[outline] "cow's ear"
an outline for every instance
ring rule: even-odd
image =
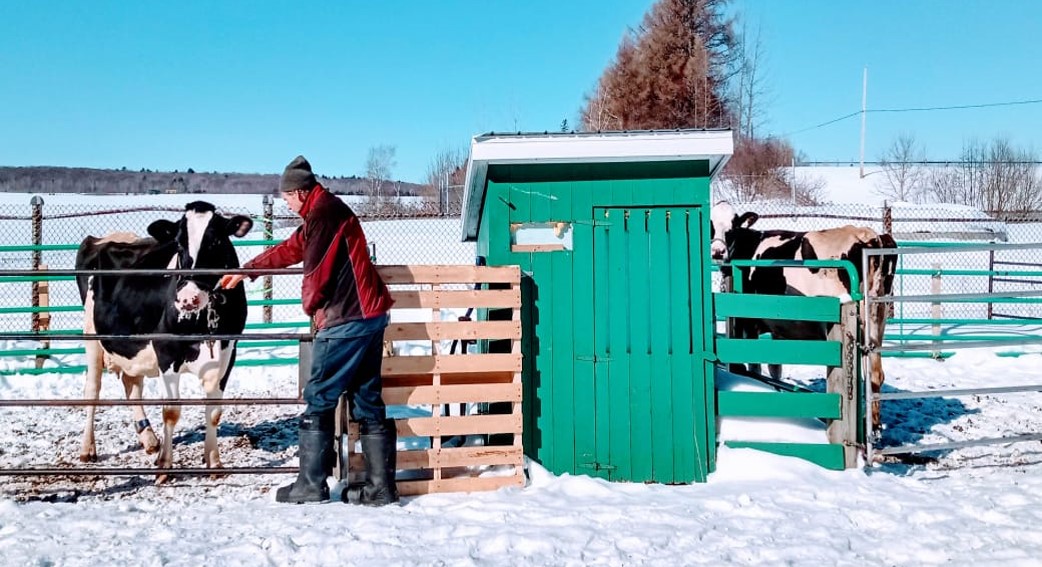
[[[177,233],[177,224],[167,220],[157,220],[150,224],[147,230],[148,234],[160,242],[165,242],[172,241],[175,237]]]
[[[751,228],[759,218],[758,214],[750,211],[743,214],[735,220],[733,224],[734,228]]]
[[[248,216],[237,215],[230,218],[228,222],[228,228],[229,234],[240,238],[246,235],[252,228],[253,222]]]

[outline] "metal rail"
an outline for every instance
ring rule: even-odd
[[[223,268],[215,269],[178,269],[158,268],[156,269],[58,269],[36,270],[4,270],[0,276],[0,281],[5,277],[18,277],[48,275],[53,276],[104,275],[132,276],[137,275],[221,275],[230,274],[253,275],[299,275],[303,273],[303,268],[268,269]]]
[[[107,468],[74,467],[66,468],[22,467],[16,468],[0,469],[0,477],[21,476],[127,476],[150,475],[186,476],[245,474],[286,474],[299,472],[299,467],[237,467],[217,468],[207,467],[185,468],[144,468],[140,467],[130,468],[125,467]]]
[[[118,340],[155,341],[187,341],[194,342],[199,341],[236,340],[264,340],[269,339],[311,341],[314,335],[308,333],[251,333],[229,334],[203,334],[179,335],[167,333],[121,334],[56,333],[50,334],[26,332],[0,332],[0,340],[48,340],[52,341]]]
[[[978,388],[920,391],[914,391],[882,393],[873,395],[873,399],[880,400],[890,400],[911,399],[945,397],[951,397],[982,394],[995,394],[1025,392],[1042,391],[1042,384],[1031,385],[1000,387]]]
[[[206,406],[218,405],[225,406],[250,405],[300,405],[304,403],[302,399],[296,398],[229,398],[227,399],[142,399],[138,400],[118,399],[106,399],[92,400],[82,399],[70,400],[48,399],[0,399],[0,407],[68,407],[101,406]]]
[[[955,442],[918,445],[908,445],[878,449],[874,450],[874,453],[882,456],[900,454],[911,454],[955,449],[974,446],[1001,444],[1042,440],[1042,434],[1026,434],[1017,436],[988,438]]]
[[[1023,291],[980,294],[938,294],[907,296],[892,295],[875,297],[866,292],[865,304],[892,304],[898,302],[921,302],[926,303],[955,302],[1003,303],[1002,299],[1018,299],[1042,297],[1042,291]],[[867,357],[872,352],[937,351],[944,347],[972,348],[981,347],[1015,346],[1042,343],[1042,336],[1028,336],[1007,340],[989,340],[945,341],[943,337],[933,338],[923,337],[923,344],[883,345],[874,349],[867,348],[863,350],[863,364],[868,365]],[[1015,436],[990,438],[944,443],[909,445],[876,449],[871,439],[865,443],[866,461],[873,462],[873,455],[910,454],[954,449],[973,446],[1001,444],[1027,441],[1042,440],[1042,434],[1025,434]],[[1027,250],[1042,250],[1042,243],[1024,244],[995,244],[948,246],[942,250],[928,246],[902,246],[898,249],[865,249],[862,256],[862,267],[866,274],[871,256],[950,253],[955,252],[969,252]],[[872,394],[870,381],[864,380],[864,399],[871,401],[924,398],[984,394],[998,394],[1019,392],[1042,391],[1042,385],[1033,385],[925,391]],[[866,335],[871,336],[872,320],[869,316],[870,307],[863,310],[863,324]],[[865,432],[873,431],[871,411],[865,411]],[[932,273],[951,273],[941,270],[928,270]]]

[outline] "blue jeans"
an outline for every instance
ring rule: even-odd
[[[303,416],[313,415],[317,417],[332,414],[342,393],[348,394],[353,419],[359,422],[362,434],[381,432],[386,418],[386,408],[381,396],[382,390],[381,368],[384,331],[389,321],[389,316],[385,314],[372,318],[348,322],[341,325],[321,330],[315,335],[311,373],[304,387],[303,398],[307,405]]]

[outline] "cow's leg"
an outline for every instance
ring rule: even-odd
[[[882,359],[881,355],[877,350],[868,355],[870,367],[871,390],[873,395],[879,394],[884,380],[884,375],[882,365]],[[873,429],[879,429],[881,425],[880,404],[880,400],[874,400],[871,405]]]
[[[768,370],[771,377],[776,380],[782,380],[782,366],[779,364],[768,364]]]
[[[85,341],[85,347],[87,368],[84,391],[84,398],[88,400],[98,400],[100,391],[102,367],[102,350],[99,341]],[[88,405],[86,420],[79,459],[83,462],[92,462],[97,460],[96,445],[94,431],[96,406]]]
[[[146,454],[156,453],[159,449],[159,441],[141,405],[132,406],[133,418],[137,434]],[[143,389],[143,377],[130,375],[124,372],[121,376],[127,400],[141,400]]]
[[[217,439],[217,430],[222,414],[222,406],[218,404],[205,405],[206,426],[203,461],[206,466],[212,468],[219,468],[223,466],[220,457]],[[200,374],[203,389],[208,400],[219,400],[223,398],[222,380],[223,374],[223,365],[213,364],[207,364],[205,369]]]
[[[172,465],[172,447],[173,431],[180,417],[181,411],[180,406],[168,405],[163,407],[164,435],[161,450],[157,460],[158,467],[162,469],[169,469]],[[163,373],[163,379],[167,400],[179,400],[179,391],[180,373],[174,373]],[[168,474],[161,472],[157,474],[156,483],[161,484],[168,480]]]
[[[880,394],[885,378],[882,362],[882,357],[879,349],[882,345],[882,338],[884,333],[888,309],[888,304],[881,303],[872,305],[871,319],[872,317],[869,341],[872,350],[868,356],[872,395]],[[881,414],[880,401],[874,400],[871,405],[873,429],[878,430],[881,426]]]

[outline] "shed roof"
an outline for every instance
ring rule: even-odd
[[[654,162],[709,160],[709,176],[713,177],[718,174],[733,153],[733,139],[731,130],[720,130],[668,130],[573,133],[527,133],[505,134],[490,133],[473,137],[467,168],[462,216],[463,240],[476,240],[487,183],[489,165],[513,165],[536,164]]]

